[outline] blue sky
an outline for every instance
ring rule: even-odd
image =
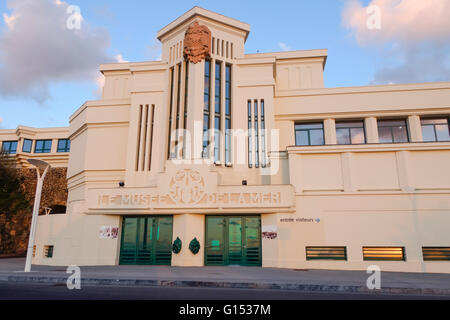
[[[109,45],[106,54],[112,57],[121,54],[126,61],[144,61],[156,59],[159,55],[155,38],[157,31],[196,5],[251,24],[251,33],[246,44],[246,53],[280,51],[287,46],[290,50],[302,50],[327,48],[329,53],[325,74],[325,87],[358,86],[370,84],[379,66],[384,62],[379,50],[370,46],[362,46],[358,43],[350,30],[343,26],[342,15],[346,0],[318,0],[314,1],[298,0],[280,0],[275,7],[273,1],[235,0],[222,1],[214,0],[191,1],[185,0],[158,1],[130,0],[124,1],[114,0],[66,0],[67,3],[79,6],[85,23],[91,28],[102,29],[109,38]],[[0,95],[0,128],[11,129],[21,125],[36,127],[52,127],[67,126],[69,116],[87,100],[97,99],[96,93],[97,85],[92,79],[66,80],[58,78],[53,81],[50,77],[47,100],[39,102],[19,92],[13,97]],[[14,11],[8,9],[5,0],[0,1],[0,15],[5,13],[11,15]],[[0,19],[0,36],[8,29],[3,19]],[[366,5],[371,1],[360,1],[362,5]],[[50,33],[42,37],[53,37]]]

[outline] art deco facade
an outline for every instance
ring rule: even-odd
[[[106,80],[102,100],[87,102],[71,116],[69,131],[71,145],[68,173],[69,196],[67,215],[39,217],[34,263],[52,265],[160,264],[177,266],[240,265],[303,269],[338,269],[363,270],[376,263],[383,271],[450,272],[450,141],[449,133],[450,83],[436,83],[324,89],[323,73],[327,58],[327,50],[245,54],[244,46],[250,31],[248,24],[196,7],[159,31],[158,38],[162,44],[162,61],[108,64],[100,66]]]

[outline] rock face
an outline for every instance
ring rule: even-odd
[[[0,255],[5,254],[24,254],[26,251],[31,222],[32,210],[34,203],[37,179],[35,169],[17,169],[19,176],[23,178],[22,187],[26,193],[27,199],[30,205],[30,209],[19,213],[13,216],[9,215],[0,215]],[[52,168],[47,174],[44,182],[39,215],[45,214],[45,208],[52,208],[51,214],[60,214],[66,210],[68,192],[67,189],[67,168]]]

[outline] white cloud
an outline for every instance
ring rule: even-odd
[[[450,54],[450,0],[372,0],[366,8],[357,0],[349,0],[346,5],[342,15],[343,25],[351,30],[355,38],[360,46],[368,46],[378,51],[383,60],[374,76],[373,83],[425,82],[430,81],[443,81],[450,80],[450,68],[446,62]],[[367,13],[367,8],[374,5],[380,14],[380,28],[368,28],[368,19],[375,17],[373,11]]]
[[[162,59],[162,45],[160,41],[156,38],[153,38],[152,43],[151,45],[147,46],[147,51],[150,59],[153,60],[158,61]]]
[[[18,16],[16,15],[11,15],[11,16],[5,13],[3,15],[3,19],[8,28],[9,29],[13,29],[14,25],[14,23],[17,19]]]
[[[279,46],[282,51],[291,51],[291,48],[286,44],[282,42],[281,43],[280,41]]]
[[[123,54],[119,54],[115,56],[116,61],[119,63],[126,63],[130,61],[125,60],[122,55]]]
[[[97,97],[101,98],[103,94],[103,90],[105,83],[105,78],[103,74],[101,72],[97,77],[95,81],[97,85],[97,89],[94,93]]]
[[[10,15],[4,14],[3,18],[7,26],[0,35],[0,95],[7,97],[20,97],[31,98],[41,103],[49,98],[49,84],[66,81],[94,81],[98,75],[99,64],[114,61],[107,53],[110,43],[108,32],[104,30],[94,29],[84,22],[80,30],[68,30],[67,19],[71,16],[67,14],[68,3],[58,0],[7,0],[7,6],[12,11]]]

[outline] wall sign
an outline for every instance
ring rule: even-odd
[[[116,239],[118,238],[119,228],[117,227],[106,226],[102,226],[100,227],[99,238],[102,239]]]
[[[265,239],[271,240],[276,239],[278,235],[277,230],[277,226],[275,225],[263,225],[262,228],[262,238]]]
[[[173,175],[166,174],[160,179],[161,183],[158,187],[140,188],[89,189],[87,194],[89,210],[131,210],[135,209],[140,210],[199,208],[212,208],[216,209],[225,208],[263,208],[285,210],[295,210],[295,196],[294,189],[291,185],[261,186],[218,186],[213,177],[191,169],[176,170]]]

